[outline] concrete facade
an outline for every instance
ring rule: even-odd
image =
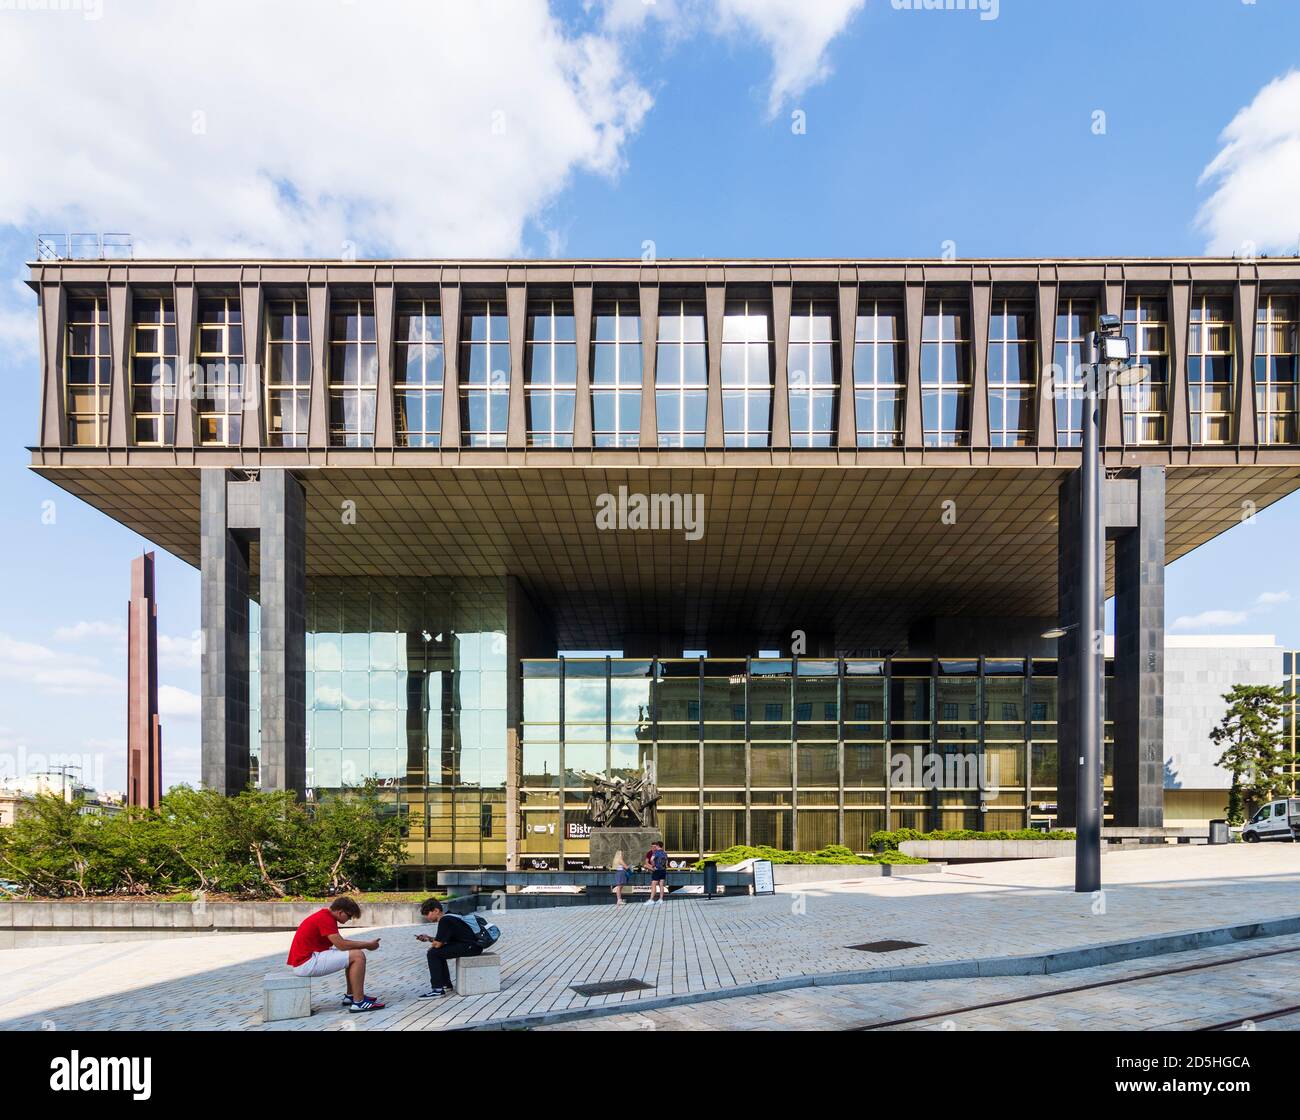
[[[1209,732],[1218,724],[1227,707],[1222,697],[1235,684],[1281,685],[1283,678],[1284,649],[1277,645],[1272,635],[1230,635],[1196,636],[1170,635],[1165,642],[1165,679],[1163,783],[1166,789],[1188,796],[1196,791],[1228,791],[1231,776],[1215,764],[1223,751],[1209,739]]]

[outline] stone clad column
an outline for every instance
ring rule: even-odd
[[[232,529],[228,520],[227,473],[224,469],[201,470],[201,616],[202,638],[201,696],[201,774],[203,787],[231,796],[242,791],[249,782],[249,662],[248,595],[249,561],[247,537]]]
[[[1115,534],[1115,645],[1114,726],[1114,791],[1112,799],[1115,825],[1132,827],[1158,827],[1163,825],[1163,783],[1164,769],[1163,714],[1165,504],[1165,472],[1163,467],[1140,467],[1136,479],[1136,525]]]
[[[305,791],[306,732],[305,663],[306,502],[303,487],[290,472],[279,468],[260,471],[261,731],[261,787],[267,789]]]
[[[1105,718],[1113,727],[1114,784],[1109,806],[1112,826],[1157,828],[1163,824],[1164,478],[1163,467],[1140,467],[1131,478],[1106,480],[1102,493],[1107,539],[1114,543],[1115,646],[1114,682]],[[1058,826],[1074,827],[1079,750],[1076,635],[1072,632],[1058,642]],[[1061,627],[1078,623],[1077,589],[1081,544],[1078,528],[1078,472],[1071,472],[1061,483],[1058,576],[1058,616]]]
[[[1057,825],[1068,829],[1075,825],[1080,749],[1080,713],[1078,683],[1079,661],[1074,629],[1081,619],[1078,591],[1079,571],[1082,555],[1082,542],[1079,530],[1080,477],[1078,471],[1070,471],[1061,483],[1059,493],[1058,543],[1058,625],[1070,631],[1057,641],[1057,735],[1058,769],[1057,788]]]

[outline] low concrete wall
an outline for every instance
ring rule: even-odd
[[[109,941],[183,937],[233,932],[293,931],[304,918],[322,907],[321,903],[279,902],[131,902],[92,900],[88,901],[24,901],[0,902],[0,949],[44,945],[101,943]],[[422,920],[416,903],[362,903],[361,928],[418,924]]]
[[[779,886],[834,881],[848,881],[876,877],[942,873],[943,864],[928,863],[911,865],[901,864],[820,865],[814,864],[773,864],[773,877],[775,885]]]
[[[995,860],[1062,857],[1074,855],[1075,845],[1073,840],[910,840],[901,842],[899,849],[903,854],[931,859],[966,860]]]

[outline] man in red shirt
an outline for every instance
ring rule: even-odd
[[[366,967],[365,951],[378,950],[380,939],[350,940],[340,935],[339,926],[360,917],[360,907],[352,898],[342,897],[333,901],[328,908],[316,911],[300,924],[291,943],[287,964],[297,976],[323,976],[346,970],[348,990],[343,999],[343,1007],[354,1013],[383,1009],[386,1005],[363,992]]]

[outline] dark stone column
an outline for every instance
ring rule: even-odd
[[[1078,688],[1079,659],[1075,632],[1071,632],[1057,641],[1057,827],[1069,828],[1075,825],[1080,746],[1080,710]],[[1058,626],[1075,627],[1079,622],[1079,567],[1082,555],[1082,542],[1079,530],[1080,471],[1070,471],[1060,484],[1058,504]]]
[[[260,471],[261,730],[261,786],[266,789],[305,791],[306,708],[305,699],[305,656],[306,508],[303,487],[291,473],[280,468]]]
[[[1137,473],[1137,526],[1115,535],[1115,648],[1114,777],[1113,808],[1114,824],[1129,827],[1159,827],[1163,825],[1163,657],[1164,637],[1165,473],[1162,467],[1141,467]]]
[[[201,617],[202,635],[201,704],[201,769],[203,786],[231,796],[242,791],[249,782],[248,601],[249,558],[247,540],[229,527],[227,513],[227,477],[224,469],[201,470]]]

